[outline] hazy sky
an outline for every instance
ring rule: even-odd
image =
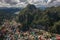
[[[0,7],[24,7],[28,4],[31,3],[29,4],[33,4],[37,6],[37,7],[44,6],[48,7],[53,6],[60,6],[60,0],[0,0]]]

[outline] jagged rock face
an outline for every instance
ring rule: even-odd
[[[35,5],[29,4],[28,4],[26,8],[31,9],[36,9]]]

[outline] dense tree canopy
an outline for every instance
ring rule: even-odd
[[[27,7],[20,11],[20,13],[19,13],[19,20],[22,24],[25,24],[28,25],[28,27],[33,27],[33,25],[41,25],[44,26],[45,30],[47,29],[48,32],[48,30],[51,31],[54,30],[56,32],[57,29],[59,28],[60,29],[59,27],[57,27],[58,24],[57,23],[60,21],[60,7],[51,7],[51,8],[47,8],[46,10],[42,11],[34,6],[34,5],[31,4],[27,5]],[[52,30],[51,29],[52,28]],[[60,26],[60,25],[59,25]],[[38,26],[37,26],[38,27]],[[56,27],[57,27],[57,28]],[[60,31],[60,30],[59,31]],[[57,33],[58,33],[58,32]]]
[[[22,27],[23,30],[27,29],[27,31],[30,27],[33,28],[38,28],[42,26],[42,29],[49,31],[49,32],[58,33],[60,34],[59,30],[60,32],[60,7],[52,7],[46,8],[46,9],[42,11],[43,10],[39,8],[39,9],[35,7],[37,6],[30,4],[28,4],[27,7],[26,7],[20,11],[20,12],[16,18],[18,19],[15,19],[23,25],[23,29]],[[16,15],[12,15],[9,13],[5,13],[7,12],[0,11],[0,25],[1,25],[4,19],[9,19],[9,20],[14,16]],[[37,27],[37,25],[38,25],[38,26]]]

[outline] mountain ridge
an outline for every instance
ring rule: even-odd
[[[33,28],[42,29],[53,33],[57,33],[60,34],[59,30],[60,32],[60,7],[55,7],[47,8],[46,10],[42,11],[40,10],[42,9],[34,8],[35,6],[34,5],[30,5],[28,8],[28,6],[26,7],[22,10],[20,12],[18,15],[20,16],[18,16],[18,20],[22,25],[23,23],[23,28],[22,26],[23,30],[24,30],[28,29],[28,31],[30,27]],[[34,7],[30,9],[31,6],[32,6]]]

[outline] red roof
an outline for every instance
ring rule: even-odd
[[[56,35],[56,39],[59,40],[60,40],[60,35]]]

